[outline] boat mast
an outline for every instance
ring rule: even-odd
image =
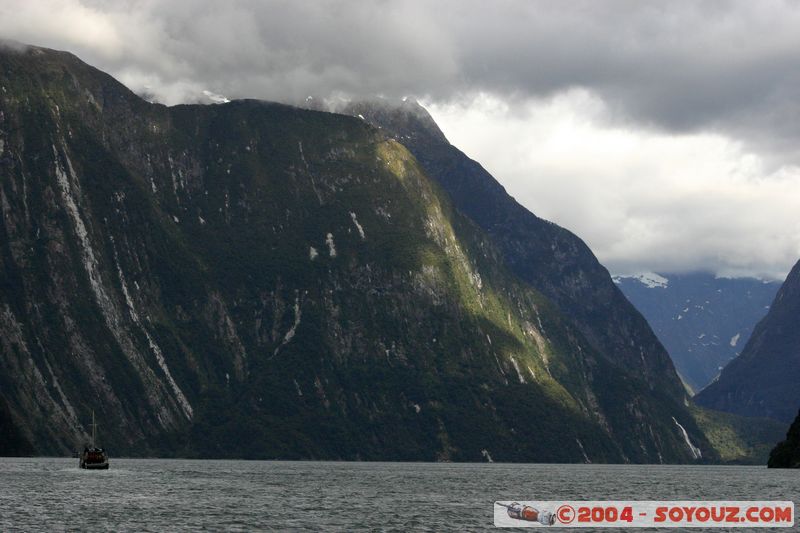
[[[95,414],[93,409],[92,411],[92,440],[91,442],[92,448],[96,448],[95,440],[96,438],[96,431]]]

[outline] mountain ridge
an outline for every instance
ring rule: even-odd
[[[656,382],[676,398],[683,402],[684,392],[670,358],[639,311],[629,302],[613,282],[610,275],[582,240],[567,230],[534,215],[507,193],[504,187],[481,166],[449,143],[428,112],[415,101],[372,100],[352,103],[339,110],[353,116],[359,116],[406,145],[432,177],[449,193],[456,206],[489,234],[498,244],[511,271],[536,288],[561,307],[597,350],[624,366],[640,370],[652,387]]]
[[[466,216],[405,146],[361,119],[250,100],[207,106],[162,106],[145,102],[108,76],[66,53],[30,48],[22,52],[0,50],[0,160],[5,178],[0,188],[2,275],[0,298],[0,392],[16,430],[40,453],[64,453],[84,439],[90,406],[97,406],[107,444],[121,453],[219,457],[425,460],[517,461],[686,462],[718,456],[693,417],[669,361],[658,354],[648,365],[643,347],[633,355],[642,374],[625,369],[631,350],[616,359],[596,347],[617,343],[584,326],[565,307],[515,274],[492,237]],[[567,239],[561,247],[592,253]]]

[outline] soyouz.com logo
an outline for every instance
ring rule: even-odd
[[[594,527],[658,527],[662,528],[719,527],[729,528],[790,527],[794,526],[794,503],[790,501],[496,501],[494,507],[494,525],[498,527],[566,527],[579,528]]]

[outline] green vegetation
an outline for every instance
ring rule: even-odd
[[[765,464],[770,451],[774,443],[778,441],[785,430],[783,424],[769,419],[761,418],[747,417],[711,410],[698,406],[692,405],[691,412],[698,424],[705,434],[723,462],[742,464]]]

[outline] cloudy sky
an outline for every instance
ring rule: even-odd
[[[1,0],[0,37],[67,50],[117,77],[137,92],[147,91],[166,103],[190,102],[206,89],[232,98],[251,97],[291,102],[310,94],[413,96],[426,105],[451,141],[490,170],[523,205],[581,235],[612,272],[711,270],[719,274],[782,277],[800,256],[800,3],[765,0],[719,1],[436,0],[312,1],[239,0]]]

